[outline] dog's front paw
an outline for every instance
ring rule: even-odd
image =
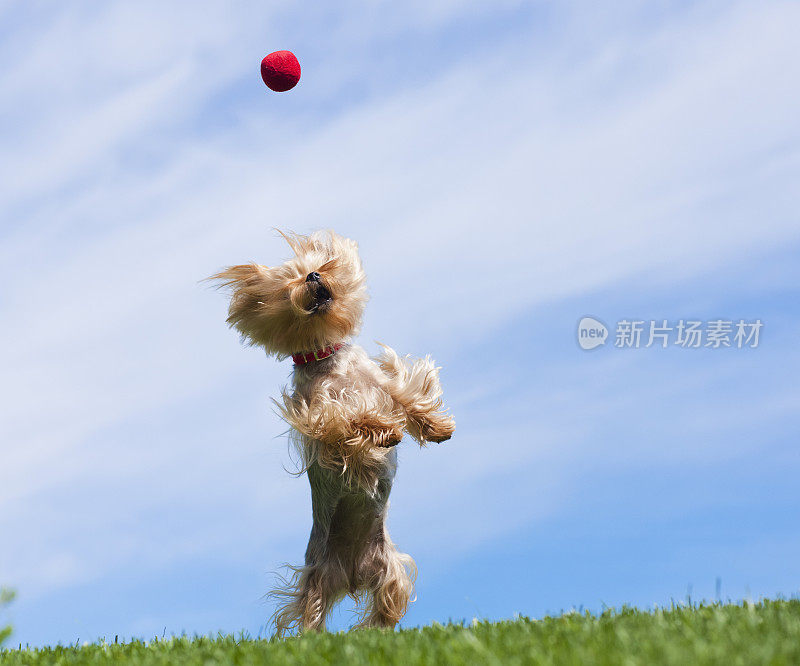
[[[379,444],[379,447],[384,448],[390,448],[395,446],[401,441],[402,437],[392,435],[392,436],[386,438],[382,444]]]
[[[379,447],[388,448],[395,446],[402,440],[402,430],[387,430],[381,432],[376,438]]]
[[[362,423],[355,427],[358,434],[357,439],[367,446],[373,446],[381,448],[388,448],[396,445],[401,441],[403,434],[403,426],[404,422],[399,420],[397,423],[392,423],[385,420],[381,422],[374,422]]]
[[[455,422],[454,418],[448,415],[441,415],[439,418],[426,421],[422,426],[421,435],[424,441],[439,443],[450,439],[455,431]]]

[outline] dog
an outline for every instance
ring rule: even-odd
[[[367,298],[366,279],[355,242],[328,231],[304,235],[280,232],[295,255],[280,266],[268,267],[254,263],[232,266],[209,278],[232,291],[227,323],[238,330],[246,344],[259,346],[278,359],[293,358],[292,387],[274,402],[286,422],[311,486],[313,524],[303,567],[293,567],[294,575],[273,593],[280,603],[272,619],[278,636],[325,628],[325,617],[333,605],[349,594],[361,608],[357,627],[394,627],[406,613],[413,591],[417,568],[412,558],[396,549],[386,529],[388,501],[397,467],[396,448],[405,431],[421,445],[448,440],[455,431],[455,420],[443,406],[438,369],[429,357],[411,361],[383,345],[383,354],[373,359],[350,341],[358,332]]]

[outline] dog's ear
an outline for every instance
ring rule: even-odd
[[[209,281],[216,282],[219,288],[226,288],[231,287],[235,290],[244,289],[255,286],[260,279],[268,267],[254,263],[231,266],[218,273],[206,278]]]
[[[231,266],[218,273],[206,279],[216,283],[217,288],[226,288],[230,290],[230,301],[227,322],[230,326],[234,326],[245,338],[249,338],[252,344],[256,342],[253,337],[254,323],[259,319],[258,312],[259,308],[268,298],[268,293],[265,289],[265,277],[268,271],[268,267],[253,263]]]

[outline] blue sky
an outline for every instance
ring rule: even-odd
[[[225,298],[197,282],[224,265],[243,261],[278,262],[288,253],[274,226],[301,231],[331,227],[359,241],[372,295],[360,341],[372,352],[378,339],[405,353],[434,355],[459,429],[452,441],[422,451],[405,442],[388,524],[395,539],[419,564],[418,597],[404,625],[634,603],[643,607],[692,596],[733,598],[796,594],[800,585],[798,333],[800,329],[800,95],[800,7],[794,3],[532,3],[466,2],[251,4],[166,7],[162,3],[0,4],[0,160],[1,395],[0,434],[0,582],[19,590],[11,611],[16,641],[34,644],[186,632],[261,631],[272,608],[262,598],[282,562],[300,562],[311,521],[306,481],[289,476],[284,427],[269,406],[291,369],[241,345],[224,324]],[[614,349],[610,344],[588,353],[576,345],[576,322],[587,313],[603,320],[761,319],[764,324],[758,349]],[[304,75],[294,91],[276,96],[262,85],[257,69],[262,55],[284,47],[298,54]],[[334,629],[348,626],[347,608],[334,616]]]

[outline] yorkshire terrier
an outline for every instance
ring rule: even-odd
[[[388,500],[397,466],[396,446],[406,432],[420,444],[449,440],[455,430],[454,418],[443,408],[438,369],[429,358],[413,360],[401,357],[384,345],[382,355],[372,360],[362,348],[348,341],[358,332],[367,297],[365,276],[355,242],[331,232],[316,232],[310,235],[282,234],[295,254],[288,262],[272,268],[254,263],[230,267],[211,278],[232,291],[227,322],[238,330],[248,344],[260,346],[277,359],[293,358],[292,390],[283,389],[282,399],[274,403],[293,430],[289,430],[311,485],[313,524],[303,566],[294,568],[295,574],[285,587],[274,593],[281,602],[273,617],[277,634],[324,629],[326,615],[336,602],[349,594],[361,607],[359,627],[394,627],[407,611],[417,570],[411,556],[398,552],[386,529]]]

